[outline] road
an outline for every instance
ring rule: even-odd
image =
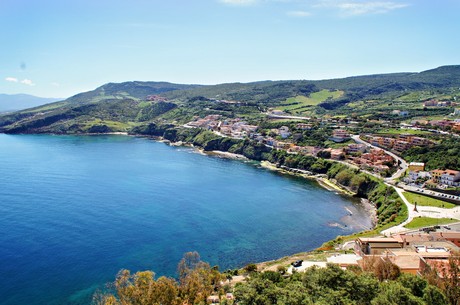
[[[266,114],[269,118],[282,119],[292,119],[305,120],[309,120],[312,118],[308,117],[295,116],[283,115],[277,115],[269,113],[266,113]]]
[[[351,136],[355,142],[367,145],[375,148],[382,149],[396,160],[400,161],[400,167],[397,172],[390,177],[384,179],[385,184],[394,188],[406,206],[408,211],[408,218],[402,223],[398,225],[382,231],[381,234],[388,235],[409,231],[411,230],[404,227],[404,226],[411,222],[414,218],[419,217],[442,218],[449,218],[460,219],[460,206],[451,209],[425,206],[417,206],[417,211],[414,210],[415,206],[408,201],[403,194],[404,190],[395,186],[395,180],[399,178],[407,170],[408,166],[406,161],[388,150],[373,145],[359,138],[359,135]]]
[[[442,218],[449,218],[460,219],[460,206],[451,209],[434,207],[428,206],[417,206],[417,211],[413,211],[415,206],[410,203],[403,194],[405,191],[400,188],[393,186],[396,191],[400,197],[406,205],[408,210],[408,219],[399,225],[390,228],[381,232],[381,234],[388,235],[412,230],[414,229],[410,229],[404,228],[405,225],[411,222],[414,218],[419,217]]]
[[[407,162],[403,159],[395,154],[385,149],[371,144],[361,139],[360,139],[359,135],[353,135],[352,138],[355,142],[360,144],[364,144],[377,149],[381,149],[383,150],[389,155],[399,162],[400,165],[398,171],[394,173],[391,177],[383,179],[385,180],[383,181],[390,182],[391,182],[401,177],[404,173],[407,170],[408,166]]]

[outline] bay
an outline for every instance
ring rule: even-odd
[[[175,276],[176,265],[186,251],[198,251],[203,259],[223,269],[241,267],[248,263],[274,259],[290,254],[313,249],[338,235],[348,234],[371,226],[366,213],[357,201],[323,189],[316,182],[285,176],[262,169],[254,164],[202,155],[190,148],[174,147],[142,138],[119,136],[0,135],[0,283],[0,304],[88,304],[95,289],[112,280],[120,269],[125,268],[135,271],[150,269],[161,275]],[[347,209],[354,213],[351,217]]]

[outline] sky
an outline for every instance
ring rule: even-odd
[[[264,80],[323,79],[370,74],[400,72],[418,72],[444,65],[460,64],[460,23],[458,17],[460,10],[460,0],[175,0],[0,0],[0,92],[9,94],[24,93],[45,97],[68,97],[80,92],[92,90],[108,82],[138,81],[164,81],[189,84],[213,84],[231,82],[247,82]]]

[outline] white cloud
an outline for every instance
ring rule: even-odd
[[[14,77],[7,77],[6,76],[5,81],[12,82],[18,82],[18,79]]]
[[[353,15],[376,14],[380,14],[389,12],[393,10],[403,8],[409,6],[406,4],[390,2],[368,2],[366,3],[352,2],[349,3],[343,3],[338,6],[338,8],[348,15],[355,16]]]
[[[373,14],[382,14],[387,13],[394,10],[404,8],[409,6],[409,4],[403,3],[399,3],[388,1],[350,1],[336,0],[330,1],[325,1],[320,1],[322,2],[315,7],[324,7],[338,9],[341,15],[346,16],[355,16]]]
[[[56,87],[60,87],[60,84],[56,82],[51,82],[53,83],[49,83],[53,86]]]
[[[286,13],[288,16],[295,17],[308,17],[312,15],[310,12],[304,11],[290,11]]]
[[[246,6],[254,4],[258,2],[258,0],[221,0],[219,1],[225,4],[232,5],[242,6]]]
[[[31,86],[35,86],[35,84],[31,81],[33,80],[28,79],[24,79],[20,81],[22,82],[20,83]]]

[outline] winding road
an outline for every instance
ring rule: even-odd
[[[415,206],[408,201],[403,194],[405,191],[395,185],[395,180],[401,177],[402,174],[407,170],[408,166],[406,161],[395,154],[385,149],[378,147],[360,139],[359,135],[353,135],[352,138],[356,143],[364,144],[374,148],[382,149],[400,163],[400,167],[397,172],[390,177],[384,179],[385,184],[394,188],[408,209],[408,218],[403,223],[385,230],[381,231],[381,234],[388,236],[393,234],[413,230],[403,227],[411,222],[414,218],[419,217],[442,218],[449,218],[460,219],[460,206],[451,209],[417,205],[417,210],[415,210]]]

